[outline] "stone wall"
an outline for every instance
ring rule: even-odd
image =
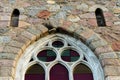
[[[69,34],[70,35],[83,41],[96,55],[99,59],[103,67],[105,74],[105,80],[119,80],[120,78],[120,59],[119,61],[120,55],[120,5],[120,1],[118,0],[88,0],[80,0],[82,1],[76,0],[57,0],[53,1],[47,0],[34,0],[36,1],[30,0],[2,0],[4,1],[0,1],[0,80],[14,80],[15,73],[15,69],[18,61],[20,57],[27,47],[33,43],[37,40],[47,35],[52,34],[56,32]],[[101,27],[97,26],[95,11],[97,8],[101,8],[103,11],[106,23],[106,27]],[[19,23],[19,27],[14,27],[10,26],[11,15],[13,10],[17,8],[20,12]],[[50,26],[53,28],[48,28]]]

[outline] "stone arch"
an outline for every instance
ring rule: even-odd
[[[82,44],[78,42],[80,41],[78,40],[75,39],[75,40],[71,37],[72,38],[67,37],[67,35],[65,36],[61,34],[55,34],[53,35],[49,35],[45,38],[43,38],[38,41],[37,42],[37,43],[32,44],[34,45],[30,45],[32,46],[26,49],[29,49],[24,52],[26,53],[22,55],[24,56],[19,60],[17,67],[17,72],[15,73],[19,73],[21,69],[22,71],[23,67],[26,67],[28,65],[24,64],[23,64],[21,68],[21,65],[19,63],[23,63],[24,60],[25,63],[29,63],[29,61],[32,55],[34,59],[37,60],[34,56],[33,54],[36,54],[38,51],[39,50],[41,49],[42,45],[46,45],[43,43],[45,43],[47,39],[47,41],[50,39],[54,38],[56,36],[62,37],[66,39],[64,40],[67,40],[71,42],[72,42],[73,46],[75,43],[74,44],[75,41],[76,40],[78,47],[75,48],[81,47],[81,51],[84,51],[84,53],[87,53],[83,55],[89,55],[87,56],[91,58],[87,58],[91,60],[88,60],[89,62],[92,66],[91,65],[92,69],[92,70],[96,70],[96,71],[93,72],[95,73],[97,71],[97,74],[94,75],[99,75],[98,79],[97,77],[96,79],[94,76],[95,80],[99,80],[100,78],[103,80],[105,80],[101,77],[104,77],[103,73],[102,75],[103,72],[100,66],[100,64],[95,64],[99,62],[96,61],[96,63],[94,60],[97,60],[96,56],[95,58],[94,55],[88,48],[84,48],[86,47]],[[21,76],[19,76],[19,77],[15,79],[19,80],[20,79],[21,80],[21,77],[22,77],[23,80],[23,77]],[[45,65],[49,65],[47,64],[45,64],[42,62],[41,61],[39,62]],[[22,75],[24,73],[21,72],[20,74]],[[94,67],[97,65],[97,66],[95,69]],[[59,60],[59,57],[56,59]],[[52,61],[50,64],[53,63]],[[93,63],[91,62],[93,61]],[[94,65],[92,64],[94,63]],[[98,70],[96,69],[100,69]],[[37,47],[34,47],[35,46]],[[61,59],[60,60],[61,62]],[[56,60],[55,61],[56,63]],[[47,69],[48,71],[48,68]]]
[[[93,6],[89,8],[89,12],[96,12],[94,11],[98,8],[101,8],[104,12],[108,12],[109,10],[105,7],[101,5],[93,5]]]
[[[35,42],[35,41],[39,39],[37,38],[41,38],[41,36],[49,35],[48,34],[48,29],[42,25],[38,25],[40,26],[36,26],[36,28],[32,28],[31,26],[27,27],[35,32],[31,32],[29,31],[23,30],[20,35],[14,38],[12,39],[14,40],[10,40],[12,41],[8,43],[8,46],[5,46],[3,50],[2,51],[2,52],[11,53],[15,53],[16,55],[17,56],[13,56],[14,62],[11,62],[11,65],[14,65],[14,67],[12,66],[10,67],[11,73],[10,75],[7,75],[8,72],[6,72],[6,75],[10,77],[4,77],[0,79],[12,79],[10,80],[14,79],[15,75],[14,73],[15,73],[17,63],[19,63],[18,60],[19,60],[21,55],[23,55],[24,50],[26,50],[30,51],[26,48],[31,45],[31,43]],[[71,33],[72,33],[72,35],[73,37],[81,40],[95,53],[100,60],[106,58],[111,58],[108,56],[104,56],[107,55],[113,55],[113,58],[117,58],[116,54],[114,52],[111,47],[111,45],[110,47],[104,39],[103,39],[97,34],[91,30],[85,27],[81,26],[79,26],[73,29],[74,28],[70,29],[67,29],[70,27],[66,28],[61,26],[60,28],[64,29],[66,32]],[[106,69],[107,65],[106,66],[103,62],[102,65],[104,66],[103,69]],[[110,74],[108,73],[104,74],[109,77],[108,75]],[[2,66],[6,66],[4,65],[6,64],[2,65]],[[23,38],[23,40],[20,39]],[[4,75],[4,73],[1,74]],[[8,54],[11,55],[13,54]],[[74,29],[74,33],[73,31]],[[16,34],[15,32],[14,34]],[[26,37],[28,38],[25,38]],[[15,40],[17,41],[14,41]],[[107,49],[104,49],[105,48]],[[9,59],[9,56],[8,57]]]

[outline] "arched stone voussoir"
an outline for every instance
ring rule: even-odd
[[[108,45],[108,43],[101,37],[99,36],[101,35],[99,35],[92,30],[88,28],[81,25],[73,26],[75,24],[72,24],[66,27],[62,27],[64,26],[60,27],[65,30],[67,32],[72,34],[72,36],[81,40],[93,50],[94,50],[99,47]]]
[[[109,10],[105,7],[101,5],[93,5],[93,6],[89,8],[89,12],[96,12],[94,11],[98,8],[101,8],[104,12],[108,12]]]

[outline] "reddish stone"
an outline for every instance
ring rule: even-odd
[[[120,51],[120,42],[114,42],[113,44],[112,42],[112,47],[114,51]]]
[[[108,26],[112,26],[113,24],[113,23],[109,21],[110,22],[106,22],[107,27]]]
[[[70,21],[63,21],[63,25],[61,27],[64,29],[69,28],[70,25],[72,25],[72,22]]]
[[[49,11],[45,10],[41,11],[38,15],[39,18],[45,19],[49,18],[49,17],[51,13]]]
[[[113,17],[113,14],[109,12],[104,12],[104,16],[107,17]]]
[[[88,19],[88,24],[92,26],[97,26],[97,23],[96,18],[94,19]]]

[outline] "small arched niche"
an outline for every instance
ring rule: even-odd
[[[93,77],[91,70],[85,65],[83,64],[79,64],[74,68],[73,77],[74,75],[74,80],[94,80]]]
[[[19,19],[20,11],[18,9],[14,9],[11,16],[10,26],[14,27],[18,27],[19,23]]]
[[[68,75],[68,70],[62,65],[59,63],[55,65],[51,68],[50,73],[50,80],[69,80],[69,75],[68,77],[69,73]]]
[[[25,79],[23,80],[45,80],[45,72],[43,68],[41,68],[43,67],[37,64],[34,65],[29,68],[28,69],[25,74]]]
[[[102,9],[98,8],[97,8],[95,12],[96,17],[98,26],[106,26],[105,18],[104,17]]]

